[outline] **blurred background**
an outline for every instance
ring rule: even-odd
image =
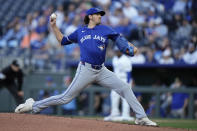
[[[58,43],[49,26],[49,17],[54,11],[57,15],[57,25],[64,35],[68,35],[78,28],[79,26],[83,26],[83,20],[86,10],[92,7],[98,7],[106,11],[106,15],[102,17],[102,23],[113,27],[116,31],[120,33],[136,46],[138,47],[139,51],[137,55],[131,59],[133,66],[132,74],[133,82],[132,86],[138,94],[139,99],[146,111],[147,115],[153,117],[176,118],[184,118],[197,119],[197,22],[197,1],[193,0],[71,0],[0,0],[0,69],[2,69],[11,63],[16,58],[22,60],[22,68],[25,73],[25,79],[23,85],[23,89],[25,93],[25,98],[32,97],[36,100],[42,99],[52,95],[59,94],[67,88],[74,76],[80,54],[78,45],[74,44],[62,47]],[[92,83],[91,87],[85,90],[69,104],[46,109],[41,113],[60,115],[78,115],[82,116],[89,115],[96,115],[105,116],[109,114],[110,108],[109,90]],[[0,112],[12,112],[16,105],[12,97],[6,89],[0,89]],[[109,70],[113,70],[111,63],[113,56],[115,55],[113,50],[114,44],[110,42],[108,48],[105,64]],[[181,112],[176,111],[180,108]]]

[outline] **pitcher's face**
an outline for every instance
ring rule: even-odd
[[[90,21],[91,19],[93,23],[94,21],[95,25],[99,25],[101,22],[101,14],[97,13],[97,14],[90,15],[93,17],[90,17]]]

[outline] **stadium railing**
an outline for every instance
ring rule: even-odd
[[[162,93],[166,93],[168,92],[172,93],[176,92],[181,93],[186,93],[189,95],[188,112],[188,118],[192,119],[194,116],[194,94],[197,94],[197,89],[186,87],[188,88],[174,89],[168,89],[160,87],[154,88],[156,87],[144,86],[140,86],[133,88],[134,93],[135,92],[146,93],[154,94],[156,97],[156,102],[155,115],[151,117],[155,117],[157,118],[161,117],[160,114],[160,107],[161,105],[160,100],[160,96]],[[95,113],[94,109],[92,105],[94,105],[94,97],[96,92],[101,92],[101,93],[105,92],[109,92],[110,90],[106,88],[98,86],[93,85],[90,87],[83,90],[89,94],[88,105],[88,115],[91,116],[95,115]],[[43,90],[43,88],[31,88],[27,90],[26,91],[26,96],[32,97],[34,98],[36,93],[34,93],[40,91],[38,90]],[[49,91],[58,90],[61,92],[65,89],[62,88],[52,88],[54,89],[48,88],[46,86],[45,90]],[[57,113],[58,115],[62,115],[62,111],[61,111],[60,107],[58,107],[58,111]]]

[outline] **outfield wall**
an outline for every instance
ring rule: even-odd
[[[38,92],[42,89],[47,90],[57,90],[61,92],[66,89],[63,86],[62,80],[63,82],[64,73],[53,74],[49,73],[34,73],[36,74],[27,75],[24,82],[23,87],[25,94],[25,98],[34,97],[32,98],[37,99]],[[197,94],[197,88],[191,88],[189,87],[181,89],[178,90],[159,87],[143,86],[138,86],[133,89],[136,92],[140,92],[144,95],[148,94],[152,95],[155,94],[156,98],[156,106],[155,115],[152,117],[160,117],[160,95],[165,92],[181,92],[188,93],[189,95],[188,115],[188,118],[193,118],[194,116],[194,94]],[[108,89],[104,88],[97,85],[92,85],[92,86],[84,90],[84,91],[88,93],[89,97],[88,98],[88,114],[85,115],[95,115],[95,112],[93,107],[94,101],[95,93],[99,92],[104,93],[108,93],[111,91]],[[0,93],[0,111],[3,112],[12,112],[16,106],[12,96],[11,96],[7,90],[3,89]],[[57,84],[56,88],[52,88],[48,87],[45,86],[46,77],[50,75],[51,76]],[[56,113],[59,115],[63,114],[59,106]],[[146,99],[147,98],[143,99],[146,100]]]

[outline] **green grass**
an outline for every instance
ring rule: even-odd
[[[158,127],[168,127],[177,128],[181,128],[191,130],[197,130],[197,120],[193,120],[181,119],[150,119],[152,120],[156,122],[158,122],[156,123],[160,126]],[[123,123],[130,124],[134,124],[134,122],[120,122]]]
[[[190,129],[197,130],[197,120],[193,120],[181,119],[152,119],[155,121],[159,124],[160,127],[166,127],[181,128]]]
[[[197,120],[185,119],[150,119],[158,123],[159,125],[159,127],[168,127],[177,128],[181,128],[191,130],[197,130]],[[97,119],[101,120],[104,118],[100,117],[76,117],[79,118],[84,118]],[[134,122],[133,122],[121,122],[119,123],[134,124]]]

